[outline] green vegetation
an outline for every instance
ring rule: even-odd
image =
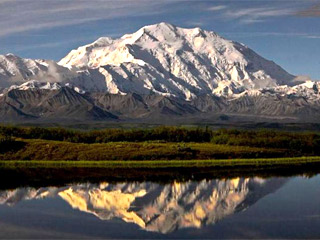
[[[187,161],[183,160],[173,160],[143,161],[0,161],[0,168],[73,168],[121,168],[157,168],[155,169],[164,168],[199,168],[216,167],[220,168],[227,167],[243,167],[247,166],[250,167],[254,166],[267,168],[268,167],[284,166],[288,165],[293,166],[299,166],[311,163],[320,163],[320,157],[302,157],[298,158],[267,158],[251,159],[207,160],[191,160]]]
[[[210,178],[289,176],[299,174],[306,176],[312,176],[320,171],[320,133],[285,132],[265,130],[254,131],[236,130],[211,130],[207,128],[191,128],[163,127],[143,129],[112,129],[89,131],[78,131],[60,128],[14,127],[0,126],[0,188],[6,189],[22,186],[34,186],[61,185],[74,182],[129,181],[157,181],[161,182],[198,180]]]
[[[18,150],[22,148],[24,144],[23,142],[16,141],[10,136],[1,136],[0,134],[0,154],[2,154],[6,152],[13,152]]]
[[[96,131],[81,131],[69,130],[61,128],[18,127],[10,127],[2,126],[0,129],[0,135],[17,137],[27,139],[38,139],[62,141],[77,143],[96,143],[119,142],[125,141],[128,142],[132,142],[155,141],[155,140],[169,142],[210,142],[212,135],[212,130],[197,128],[189,129],[174,127],[160,127],[148,129],[134,129],[130,130],[126,129],[108,129]]]
[[[225,130],[218,130],[212,135],[211,142],[217,144],[226,144],[230,146],[246,146],[267,148],[271,148],[288,149],[288,151],[296,151],[301,154],[316,155],[320,154],[320,133],[305,133],[287,132],[264,130],[255,131]]]
[[[3,149],[8,147],[15,141],[9,136],[1,136],[0,134],[0,148]]]
[[[161,127],[146,129],[110,129],[90,131],[78,131],[59,128],[16,127],[0,126],[0,160],[33,160],[56,161],[101,161],[106,160],[110,161],[157,160],[160,164],[160,160],[190,160],[264,158],[277,158],[311,156],[320,155],[320,133],[313,133],[284,132],[265,130],[254,131],[236,130],[218,130],[214,131],[207,128],[193,128]]]
[[[14,127],[2,126],[0,129],[0,135],[26,139],[36,139],[51,140],[78,143],[86,143],[90,144],[97,143],[122,142],[143,142],[150,141],[173,142],[196,142],[201,143],[203,142],[233,146],[242,146],[266,148],[294,149],[302,154],[304,153],[316,155],[320,153],[320,133],[282,132],[283,131],[260,130],[251,131],[245,130],[211,130],[207,128],[190,128],[168,127],[160,127],[144,129],[110,129],[90,131],[78,131],[59,128],[20,127]]]
[[[210,143],[170,143],[148,142],[113,142],[98,144],[92,144],[76,143],[42,140],[37,139],[29,140],[17,139],[17,143],[22,147],[14,151],[10,150],[0,154],[0,160],[69,160],[77,161],[120,160],[165,160],[184,159],[182,160],[199,159],[240,158],[279,157],[287,155],[285,150],[277,149],[269,149],[241,146],[218,145]]]

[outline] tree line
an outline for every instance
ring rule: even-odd
[[[175,127],[160,127],[148,129],[108,129],[89,131],[80,131],[61,128],[51,128],[29,127],[16,127],[0,126],[0,135],[28,139],[40,139],[62,141],[77,143],[98,143],[117,142],[126,141],[131,142],[154,141],[179,142],[210,142],[212,131],[208,130],[209,129],[195,128],[190,129]]]
[[[317,132],[309,132],[305,133],[297,132],[288,132],[269,130],[243,130],[227,129],[213,130],[206,128],[159,127],[142,129],[107,129],[88,131],[84,131],[61,128],[22,127],[4,126],[0,126],[0,136],[3,136],[0,145],[13,140],[10,138],[38,139],[51,140],[78,143],[96,143],[119,142],[125,141],[130,142],[157,141],[170,142],[211,142],[215,144],[238,146],[244,146],[268,148],[292,149],[297,150],[303,153],[320,154],[320,134]]]

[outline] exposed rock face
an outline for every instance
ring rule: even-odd
[[[144,183],[131,183],[115,184],[101,183],[100,185],[86,184],[76,185],[59,188],[54,187],[37,189],[29,188],[25,188],[0,192],[0,204],[14,205],[18,202],[35,199],[42,199],[52,197],[63,198],[72,208],[95,215],[102,220],[110,220],[114,218],[119,218],[124,221],[136,224],[145,230],[164,233],[168,233],[183,228],[200,228],[206,225],[213,224],[227,216],[246,209],[266,195],[275,191],[285,183],[284,179],[263,180],[258,178],[248,179],[236,178],[238,179],[220,180],[204,180],[200,182],[190,182],[181,183],[173,182],[172,184],[162,185],[148,182]]]
[[[25,90],[15,89],[9,91],[0,97],[0,119],[4,120],[31,119],[43,118],[48,119],[52,118],[57,119],[116,119],[118,117],[96,106],[83,94],[81,94],[68,87],[58,87],[55,89],[45,89],[37,88]]]
[[[27,119],[31,120],[42,119],[56,121],[60,119],[95,120],[138,119],[143,119],[147,120],[156,119],[177,119],[185,117],[203,118],[208,119],[211,114],[232,114],[253,116],[284,117],[290,117],[299,118],[317,121],[320,115],[320,99],[316,89],[319,87],[319,83],[305,84],[292,87],[281,87],[248,91],[242,93],[232,98],[208,95],[200,96],[189,101],[180,98],[176,98],[155,94],[141,95],[134,93],[129,93],[125,95],[105,93],[97,93],[86,92],[78,88],[71,85],[65,86],[55,83],[37,83],[33,81],[19,86],[12,87],[0,95],[0,120],[23,120]]]

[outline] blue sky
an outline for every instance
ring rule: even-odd
[[[0,54],[13,53],[22,57],[51,59],[58,60],[65,56],[70,50],[91,42],[102,36],[118,37],[126,33],[134,32],[143,26],[160,22],[168,22],[181,27],[199,27],[216,32],[226,38],[244,43],[264,57],[274,61],[291,73],[299,75],[307,75],[314,79],[320,79],[320,0],[301,0],[297,1],[287,0],[253,0],[249,1],[241,0],[211,0],[206,1],[196,0],[191,1],[177,0],[120,0],[114,1],[100,0],[0,0]]]

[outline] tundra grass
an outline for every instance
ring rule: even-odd
[[[158,168],[203,168],[207,167],[214,168],[257,167],[273,167],[290,165],[291,166],[303,166],[309,164],[320,164],[320,157],[298,157],[296,158],[271,158],[249,159],[230,159],[226,160],[224,159],[216,160],[218,159],[210,160],[168,160],[146,161],[20,161],[14,160],[4,161],[0,161],[0,168],[14,169],[17,168],[106,168],[110,169],[123,168],[151,168],[149,169]]]
[[[0,150],[0,160],[38,160],[57,161],[61,160],[76,161],[120,160],[177,160],[208,159],[226,159],[249,158],[264,158],[291,157],[292,155],[288,156],[288,151],[284,149],[263,148],[244,146],[232,146],[209,143],[197,143],[143,142],[115,142],[95,144],[75,143],[56,141],[33,139],[17,139],[15,148]]]

